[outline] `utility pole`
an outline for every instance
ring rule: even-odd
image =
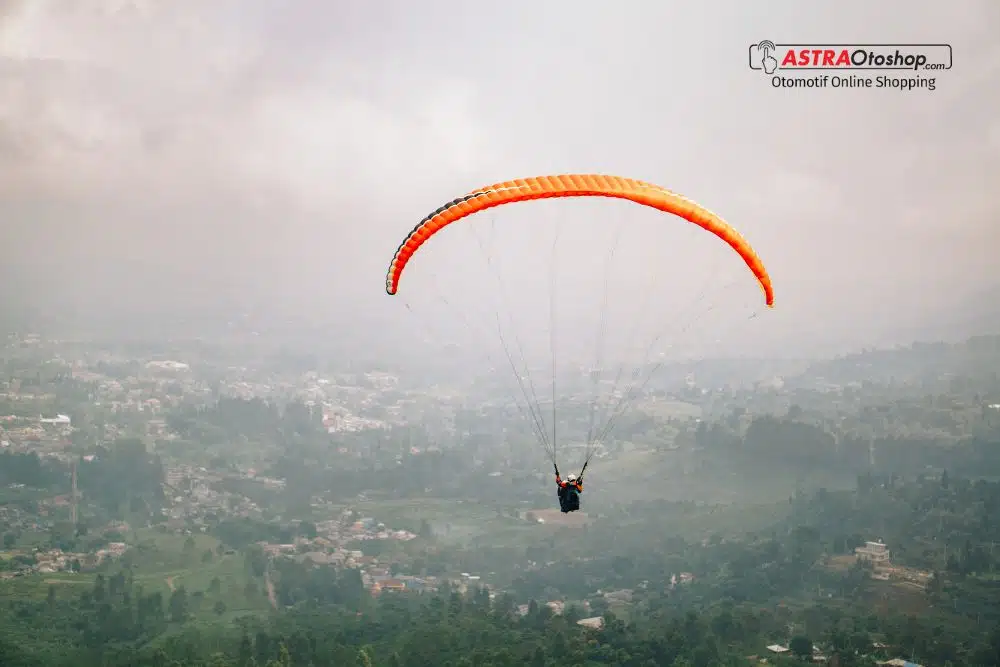
[[[77,474],[78,459],[74,458],[71,469],[71,521],[74,527],[74,532],[77,528],[78,514],[78,497]]]

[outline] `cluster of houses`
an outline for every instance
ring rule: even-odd
[[[316,523],[317,536],[313,538],[299,537],[289,544],[258,543],[266,554],[273,558],[284,557],[291,558],[301,563],[306,562],[316,564],[360,569],[363,581],[373,595],[378,595],[387,590],[435,590],[440,582],[434,577],[392,576],[388,570],[380,566],[378,559],[359,550],[347,548],[348,543],[372,540],[390,540],[407,541],[417,538],[416,534],[406,530],[390,529],[370,516],[351,521],[351,514],[348,509],[338,518]]]
[[[31,574],[53,574],[59,572],[76,572],[97,567],[105,560],[120,558],[128,549],[128,544],[120,542],[114,542],[93,553],[81,553],[65,552],[58,548],[38,551],[32,554],[33,564],[23,568],[1,573],[0,578],[11,578]]]

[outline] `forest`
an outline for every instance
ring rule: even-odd
[[[0,655],[5,665],[239,665],[620,665],[625,666],[742,664],[772,643],[785,643],[793,655],[768,659],[774,664],[806,664],[815,653],[835,657],[838,665],[868,665],[895,654],[914,655],[931,664],[995,665],[1000,658],[1000,587],[993,576],[999,564],[992,548],[998,527],[989,519],[1000,507],[1000,483],[943,475],[912,481],[861,477],[853,492],[818,491],[790,498],[784,510],[772,509],[773,522],[743,533],[717,534],[695,541],[671,533],[672,522],[702,510],[688,503],[653,503],[633,508],[633,523],[609,521],[588,526],[568,548],[566,530],[527,546],[495,544],[474,549],[448,548],[425,536],[420,560],[402,560],[395,572],[426,576],[432,561],[439,573],[461,566],[501,569],[503,562],[535,563],[526,570],[511,569],[509,585],[499,592],[443,581],[436,591],[370,594],[355,571],[278,558],[270,563],[228,522],[217,525],[223,541],[241,543],[247,581],[274,580],[278,611],[239,617],[228,623],[211,619],[202,606],[220,582],[214,581],[204,590],[146,591],[129,568],[100,571],[86,587],[50,585],[44,599],[10,598],[0,605]],[[836,565],[868,536],[878,534],[894,547],[894,560],[912,569],[924,568],[930,576],[917,594],[897,582],[875,581],[864,564]],[[621,610],[600,591],[632,590],[631,605]],[[693,582],[674,586],[671,573],[691,571]],[[599,630],[577,624],[584,617],[602,618]],[[560,614],[545,603],[551,599],[567,601]]]

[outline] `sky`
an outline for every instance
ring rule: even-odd
[[[409,340],[452,340],[473,323],[492,332],[503,309],[529,344],[544,352],[547,307],[557,302],[562,338],[573,340],[600,311],[624,339],[625,317],[602,307],[605,263],[620,271],[607,297],[621,313],[655,311],[661,324],[681,325],[704,277],[743,278],[736,296],[719,299],[737,334],[690,334],[719,341],[730,354],[808,354],[991,331],[1000,301],[1000,197],[990,188],[1000,180],[1000,5],[990,0],[808,3],[705,2],[556,0],[537,2],[260,0],[0,1],[0,289],[7,304],[39,314],[55,312],[69,328],[155,329],[180,318],[194,336],[206,323],[250,318],[255,328],[284,323],[365,349],[400,348]],[[443,233],[409,267],[398,297],[384,294],[384,275],[393,250],[418,220],[442,203],[481,185],[526,176],[568,172],[612,173],[652,181],[699,201],[738,228],[762,256],[775,284],[775,309],[762,311],[750,274],[732,256],[715,272],[719,246],[625,203],[524,204]],[[955,66],[936,75],[936,91],[774,89],[766,75],[748,68],[747,47],[765,38],[780,43],[950,43]],[[642,296],[651,289],[666,302],[651,309]],[[611,257],[611,236],[620,228],[625,242]]]

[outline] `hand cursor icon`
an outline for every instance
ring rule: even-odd
[[[778,64],[777,60],[769,54],[773,48],[770,44],[761,43],[763,44],[758,45],[758,49],[762,54],[762,66],[766,74],[770,75],[774,73]]]
[[[773,74],[776,69],[778,64],[776,59],[769,54],[766,50],[762,59],[762,63],[764,70],[766,74]]]

